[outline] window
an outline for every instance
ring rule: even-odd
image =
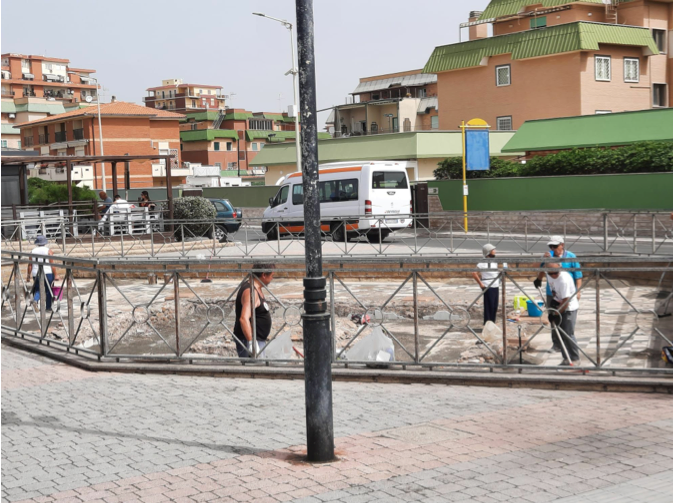
[[[191,102],[191,106],[192,108],[196,108],[196,100],[192,99]]]
[[[215,163],[215,166],[219,169],[221,170],[222,165],[220,164],[222,163]]]
[[[227,142],[226,145],[226,150],[228,151],[232,151],[232,142]]]
[[[408,188],[406,173],[395,171],[386,172],[380,171],[374,171],[372,179],[372,189],[404,189]]]
[[[511,69],[510,65],[505,65],[501,66],[496,66],[496,84],[498,87],[507,86],[511,85]]]
[[[303,205],[303,185],[299,184],[295,184],[297,185],[293,185],[292,200],[292,204],[295,205]]]
[[[654,40],[660,53],[665,54],[666,52],[666,30],[658,29],[652,29],[652,35]]]
[[[219,151],[220,149],[220,142],[214,142],[214,149],[215,151]]]
[[[375,93],[377,94],[372,94],[371,97],[372,100],[380,100],[381,98],[381,97],[380,93]]]
[[[196,124],[191,124],[191,130],[198,130],[198,124],[194,123]]]
[[[20,149],[21,149],[21,142],[19,139],[17,142],[17,148]]]
[[[251,119],[249,121],[249,129],[254,130],[273,130],[273,125],[271,120]]]
[[[666,88],[667,88],[666,84],[653,84],[653,107],[665,107],[667,103],[666,96]]]
[[[431,128],[434,129],[438,129],[439,127],[439,117],[437,116],[432,116],[431,119]],[[406,128],[405,129],[406,131]]]
[[[165,99],[165,92],[164,91],[160,92],[162,93],[162,99]]]
[[[533,29],[539,28],[543,28],[547,26],[547,19],[546,15],[541,17],[535,17],[530,19],[530,28]]]
[[[259,143],[259,149],[262,150],[262,148],[263,148],[265,144],[263,143]]]
[[[496,121],[496,130],[510,131],[513,129],[512,124],[512,116],[504,116],[502,117],[498,117]]]
[[[417,90],[417,97],[419,98],[423,98],[427,97],[427,89],[423,88]]]
[[[280,189],[275,198],[275,206],[279,205],[284,204],[287,202],[289,191],[289,185],[285,185]]]
[[[213,106],[215,105],[215,100],[211,98],[210,101],[210,105]]]
[[[321,182],[319,184],[319,198],[321,203],[326,203],[341,202],[358,199],[358,179],[349,179],[347,180],[337,180]]]
[[[215,207],[217,212],[219,213],[221,212],[225,212],[229,211],[227,207],[222,203],[217,201],[213,201],[212,203]]]
[[[595,56],[595,81],[611,81],[611,56]]]
[[[7,140],[2,140],[1,143],[2,148],[7,148],[8,144]]]
[[[258,151],[258,144],[253,142],[252,145],[252,150],[254,151]]]
[[[639,58],[624,58],[624,81],[627,82],[638,83],[640,75],[639,74]]]
[[[609,114],[613,112],[610,110],[596,110],[595,113],[596,115],[605,114]]]
[[[237,169],[237,162],[228,162],[227,165],[227,169],[229,170],[233,170]]]

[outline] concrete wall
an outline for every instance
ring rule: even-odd
[[[673,173],[654,173],[652,174],[595,175],[575,176],[477,179],[468,181],[469,191],[469,209],[476,211],[514,211],[596,209],[619,210],[673,210]],[[443,210],[462,210],[462,180],[430,181],[428,186],[437,188]]]
[[[216,187],[203,189],[203,196],[207,198],[217,198],[228,199],[234,207],[251,208],[266,208],[268,205],[268,200],[276,194],[280,187],[272,186],[253,186],[251,187]]]

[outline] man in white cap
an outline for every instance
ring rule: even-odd
[[[479,273],[475,272],[472,275],[475,280],[483,291],[484,305],[484,324],[488,321],[495,322],[498,308],[500,279],[499,277],[498,264],[495,262],[483,262],[476,265],[483,272]],[[496,247],[490,243],[483,246],[482,253],[485,258],[492,259],[496,257]],[[506,262],[502,267],[507,267]]]
[[[570,260],[564,260],[560,263],[562,268],[567,269],[576,269],[567,271],[573,279],[575,284],[576,292],[575,298],[580,301],[583,275],[580,269],[580,264],[576,259],[576,255],[565,249],[564,240],[563,236],[552,236],[548,243],[549,251],[545,253],[545,257],[556,257]],[[553,298],[552,290],[548,282],[546,290],[547,301],[546,305],[549,306],[553,304]],[[542,284],[542,279],[547,275],[542,270],[534,281],[534,286],[539,289]],[[562,348],[554,342],[554,350],[560,352]],[[544,262],[539,267],[545,267]]]

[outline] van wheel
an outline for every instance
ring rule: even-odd
[[[273,241],[277,240],[278,236],[277,231],[277,225],[272,223],[265,223],[267,224],[263,224],[262,229],[265,234],[267,242],[268,241]]]
[[[345,224],[341,222],[337,222],[332,225],[332,230],[331,232],[333,241],[336,242],[343,243],[346,237],[345,232]]]
[[[380,234],[380,241],[383,242],[387,238],[390,233],[389,231],[379,231],[371,232],[367,233],[366,237],[369,242],[374,244],[379,243],[379,232]]]

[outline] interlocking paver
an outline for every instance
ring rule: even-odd
[[[242,380],[150,375],[90,374],[2,347],[3,373],[39,369],[25,384],[16,378],[2,390],[2,502],[29,499],[33,502],[71,501],[82,502],[244,501],[267,502],[471,501],[590,502],[614,496],[660,499],[669,491],[662,483],[673,466],[673,404],[667,396],[587,393],[554,391],[353,383],[334,383],[336,444],[341,460],[316,467],[293,459],[294,453],[302,453],[305,430],[303,386],[299,382]],[[418,426],[431,433],[435,427],[452,433],[451,440],[416,444],[408,438],[409,428]]]

